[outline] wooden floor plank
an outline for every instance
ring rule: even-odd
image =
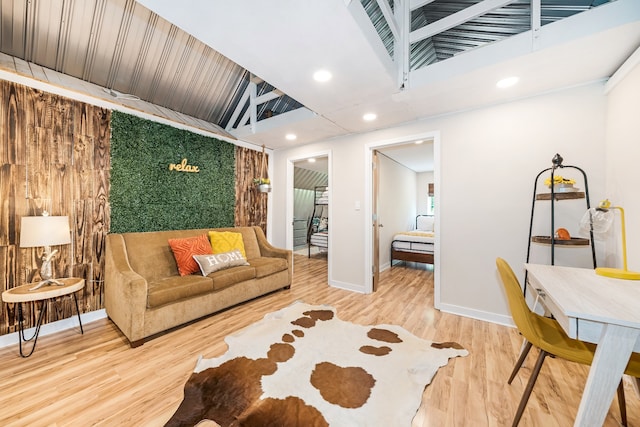
[[[182,399],[183,386],[194,368],[198,356],[215,357],[226,352],[225,336],[261,319],[265,314],[282,308],[296,301],[335,306],[341,319],[362,324],[392,323],[400,325],[421,338],[439,341],[456,341],[470,351],[469,357],[455,359],[438,371],[432,383],[424,390],[422,404],[414,419],[412,427],[453,426],[506,426],[510,424],[538,353],[534,349],[511,386],[505,384],[523,341],[514,329],[440,312],[433,308],[433,272],[430,267],[396,266],[382,273],[379,290],[370,296],[328,287],[326,258],[295,255],[294,285],[289,290],[273,293],[169,332],[133,349],[115,326],[107,318],[86,324],[84,336],[74,329],[42,337],[34,354],[25,360],[19,357],[17,345],[0,349],[0,426],[161,426],[170,418]],[[520,426],[571,426],[575,416],[588,371],[586,367],[547,357]],[[636,392],[627,380],[626,384],[629,426],[640,426],[640,403]],[[604,423],[608,427],[618,426],[620,417],[615,399]]]

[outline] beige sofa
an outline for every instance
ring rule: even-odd
[[[143,344],[146,338],[169,329],[276,290],[290,287],[292,278],[292,251],[274,247],[267,241],[260,227],[237,227],[233,228],[201,229],[113,234],[107,235],[105,270],[105,306],[108,317],[118,326],[133,347]],[[229,231],[241,233],[249,265],[232,267],[203,276],[199,274],[180,276],[168,239],[191,237],[207,234],[210,231]]]

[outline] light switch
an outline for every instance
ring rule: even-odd
[[[361,201],[355,201],[355,210],[358,210],[356,211],[360,210],[361,207],[360,202]]]

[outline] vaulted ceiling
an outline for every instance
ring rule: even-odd
[[[377,129],[436,115],[492,104],[607,78],[640,46],[640,2],[636,0],[400,0],[294,0],[260,1],[192,0],[184,3],[171,0],[0,0],[0,69],[66,87],[134,109],[274,149]],[[511,90],[499,91],[494,85],[498,79],[516,74],[521,82]],[[328,69],[334,77],[323,84],[311,79],[317,69]],[[376,120],[368,122],[361,120],[364,113],[376,113]],[[295,140],[284,139],[289,132],[298,136]]]

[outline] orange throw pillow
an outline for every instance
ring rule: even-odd
[[[189,275],[200,271],[198,263],[194,260],[193,255],[201,255],[212,254],[212,250],[210,242],[207,235],[186,238],[177,238],[168,240],[170,246],[172,250],[178,267],[178,271],[181,276]]]

